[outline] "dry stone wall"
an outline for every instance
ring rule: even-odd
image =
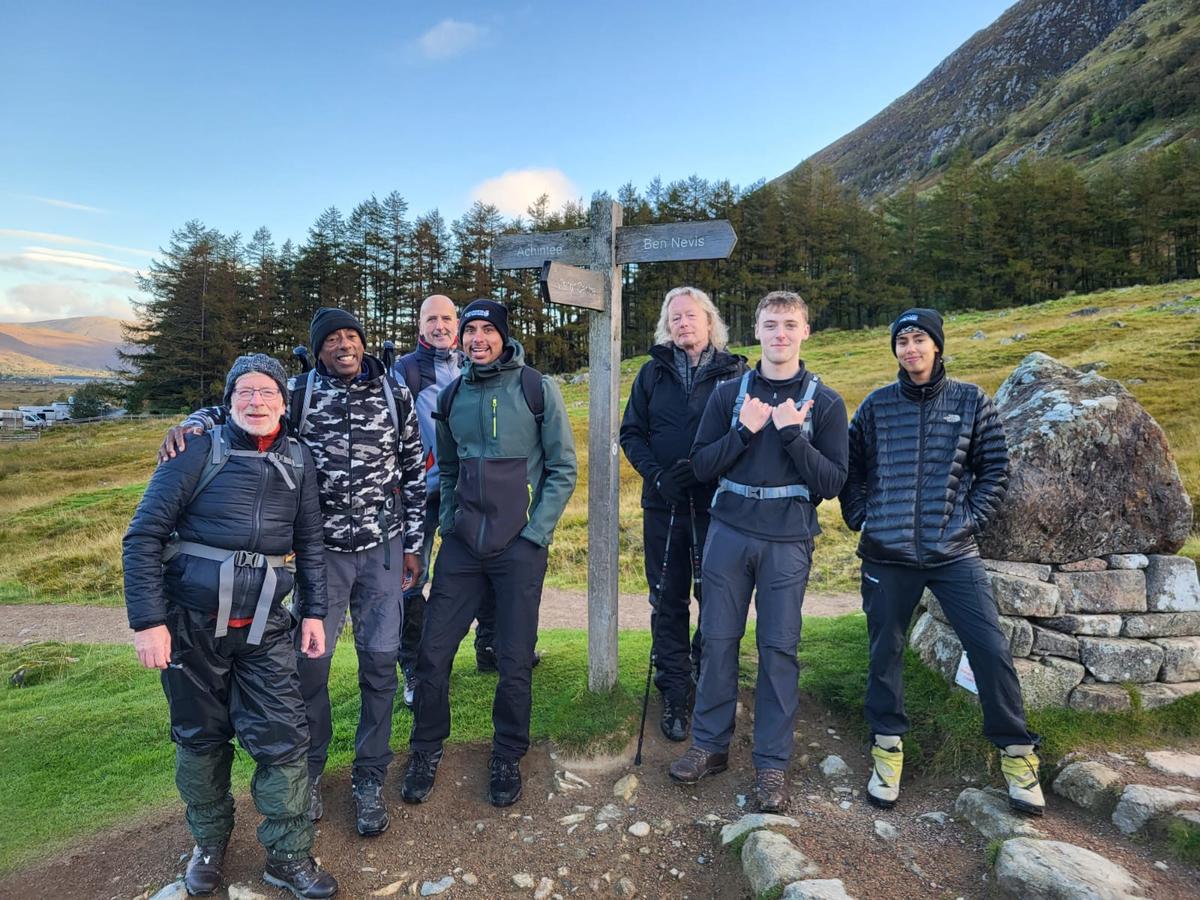
[[[1009,643],[1028,707],[1062,706],[1091,711],[1116,711],[1132,708],[1131,687],[1139,693],[1143,708],[1153,708],[1200,691],[1200,581],[1194,560],[1174,555],[1119,554],[1053,565],[986,560],[998,609],[1000,625]],[[954,682],[963,648],[935,597],[928,590],[922,599],[923,611],[912,631],[910,643],[926,664]]]

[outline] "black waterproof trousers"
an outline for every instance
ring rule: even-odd
[[[864,561],[861,567],[861,590],[868,628],[870,655],[865,711],[867,720],[874,734],[901,735],[910,730],[903,699],[903,656],[907,630],[918,601],[926,587],[935,595],[966,652],[978,688],[986,737],[1000,748],[1013,744],[1038,743],[1027,729],[1020,685],[1014,668],[1009,643],[999,628],[998,612],[988,575],[980,559],[974,556],[933,568],[922,569]]]
[[[440,491],[427,496],[424,527],[424,540],[421,557],[422,571],[416,583],[403,594],[403,619],[398,663],[408,679],[415,678],[416,659],[422,631],[426,601],[424,588],[430,577],[433,543],[440,523]],[[481,602],[477,615],[475,646],[477,650],[495,647],[495,598],[489,593]]]
[[[297,662],[312,741],[308,756],[308,773],[315,778],[323,772],[332,735],[332,724],[328,682],[333,653],[348,609],[351,618],[358,661],[358,679],[361,701],[352,778],[371,778],[382,782],[393,756],[390,744],[394,703],[398,684],[396,662],[402,623],[402,585],[403,535],[391,538],[390,569],[385,569],[383,544],[363,551],[343,552],[324,549],[328,584],[328,612],[325,621],[326,655],[314,660],[299,654]]]
[[[313,843],[314,831],[308,816],[308,777],[304,759],[310,742],[292,644],[293,618],[281,605],[273,608],[260,646],[247,645],[248,627],[230,628],[225,638],[215,638],[215,617],[173,605],[167,623],[172,642],[170,663],[161,677],[170,712],[172,740],[176,743],[176,783],[186,807],[186,818],[196,844],[209,846],[227,843],[234,825],[234,801],[229,787],[235,735],[257,765],[250,789],[255,806],[264,817],[257,830],[258,838],[272,858],[289,859],[307,855]]]
[[[685,704],[693,691],[692,672],[699,672],[702,636],[699,620],[693,636],[690,630],[690,601],[693,583],[693,559],[704,545],[709,525],[707,510],[695,510],[696,548],[693,552],[692,517],[687,507],[677,508],[673,521],[669,509],[643,508],[643,529],[646,577],[650,588],[651,624],[656,673],[655,685],[664,696]],[[664,578],[664,552],[667,556]]]
[[[531,681],[540,602],[547,563],[547,549],[520,537],[497,556],[480,558],[453,534],[444,537],[433,579],[417,661],[413,725],[409,748],[428,752],[440,749],[451,729],[449,678],[453,661],[484,596],[494,592],[496,612],[496,649],[499,678],[493,705],[493,754],[509,760],[519,760],[528,750],[531,707]]]

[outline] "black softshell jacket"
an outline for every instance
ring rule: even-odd
[[[928,384],[917,386],[905,377],[868,395],[856,412],[850,426],[850,472],[840,498],[843,517],[850,529],[862,532],[857,555],[867,561],[921,568],[932,567],[979,555],[976,538],[994,516],[1006,492],[1008,457],[1006,439],[996,411],[988,396],[975,385],[946,378],[940,374]]]
[[[757,434],[731,426],[732,413],[740,387],[740,380],[723,383],[709,398],[691,456],[697,477],[715,483],[721,476],[743,485],[760,486],[807,485],[811,500],[799,498],[753,499],[726,492],[719,493],[711,509],[712,518],[755,538],[778,542],[806,540],[820,534],[814,503],[837,496],[847,474],[847,413],[842,397],[822,383],[817,388],[811,413],[813,432],[811,442],[797,424],[779,430],[770,419]],[[750,379],[749,394],[773,406],[791,399],[799,405],[811,377],[802,363],[798,373],[790,379],[775,381],[766,379],[757,368]]]
[[[673,346],[655,345],[649,350],[651,358],[635,377],[620,429],[620,443],[625,456],[643,479],[641,508],[668,509],[669,505],[656,488],[654,482],[660,472],[680,459],[688,458],[708,400],[716,386],[724,381],[740,378],[745,369],[745,358],[717,349],[711,361],[696,373],[691,393],[687,395],[675,364]],[[716,484],[702,484],[691,491],[697,509],[707,510]]]
[[[123,540],[124,587],[129,623],[135,631],[166,623],[168,604],[176,604],[203,612],[217,613],[220,563],[178,553],[164,568],[163,551],[173,532],[184,540],[226,549],[281,555],[296,551],[296,575],[277,567],[276,603],[297,586],[296,613],[303,618],[323,618],[327,609],[326,578],[323,554],[323,530],[316,473],[307,447],[301,446],[305,468],[299,491],[289,488],[279,470],[267,459],[231,456],[216,477],[191,504],[187,503],[209,461],[212,437],[208,432],[190,439],[187,451],[159,465],[152,477]],[[240,567],[236,570],[231,617],[252,618],[266,570]],[[257,450],[256,440],[231,423],[226,423],[232,449]],[[287,459],[290,453],[283,432],[269,450]]]

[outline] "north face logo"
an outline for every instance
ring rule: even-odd
[[[903,316],[897,322],[914,322],[918,321],[918,316],[914,314]]]

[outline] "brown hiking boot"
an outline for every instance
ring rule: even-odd
[[[683,784],[694,784],[704,777],[721,773],[727,769],[728,752],[711,753],[693,745],[678,759],[670,765],[669,774],[672,779]]]
[[[785,809],[790,799],[786,781],[786,774],[784,770],[769,768],[756,769],[755,786],[755,794],[760,810],[765,813],[779,813]]]

